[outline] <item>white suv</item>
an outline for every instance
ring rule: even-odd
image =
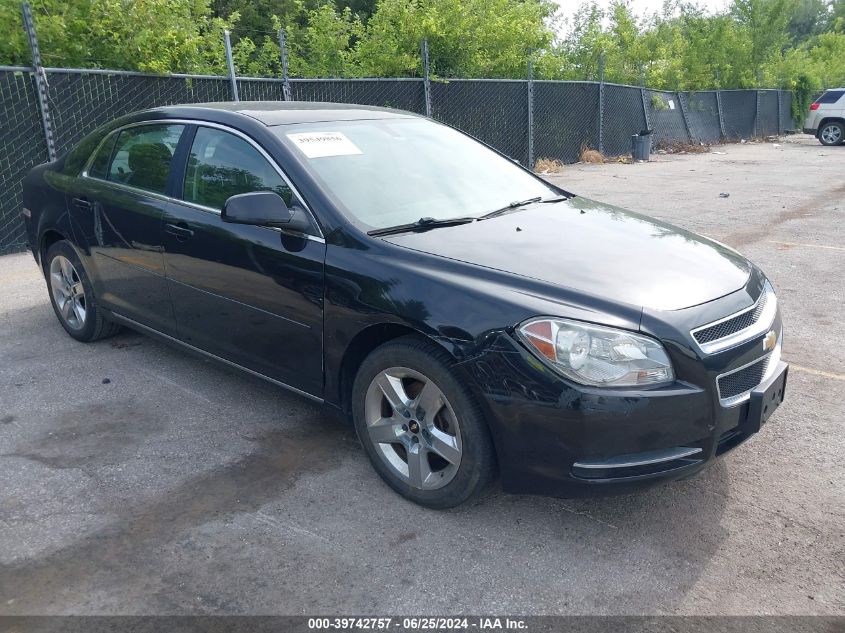
[[[811,105],[809,114],[804,124],[803,132],[816,136],[823,145],[838,145],[845,141],[845,88],[829,89]]]

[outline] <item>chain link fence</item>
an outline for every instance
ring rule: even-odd
[[[533,132],[536,158],[552,158],[567,163],[577,162],[583,149],[599,147],[599,121],[600,87],[599,83],[581,82],[536,81],[534,89],[534,101]]]
[[[643,91],[639,88],[610,84],[603,84],[603,112],[599,149],[602,153],[613,156],[625,154],[631,152],[631,136],[649,128],[643,101]]]
[[[348,79],[326,80],[290,79],[292,99],[299,101],[316,101],[359,104],[395,108],[425,115],[424,79]],[[262,80],[252,80],[253,83],[262,84]]]
[[[682,142],[690,142],[691,138],[688,130],[678,93],[673,92],[650,90],[647,103],[651,128],[654,130],[653,139],[654,144],[659,147]]]
[[[689,132],[692,141],[707,144],[719,142],[721,138],[721,128],[719,112],[719,103],[717,91],[699,91],[701,92],[680,93],[679,100],[686,115]]]
[[[526,132],[528,124],[528,107],[527,82],[522,80],[445,80],[431,82],[432,117],[437,120],[460,129],[524,164],[528,164],[528,136]]]
[[[46,75],[49,91],[48,105],[53,124],[57,155],[61,155],[94,129],[105,122],[135,111],[161,106],[183,103],[199,103],[231,100],[229,80],[221,77],[189,76],[156,76],[137,73],[109,73],[86,71],[47,70]]]
[[[754,137],[757,108],[757,91],[751,90],[728,90],[720,92],[724,125],[724,139],[734,141],[744,138]]]
[[[34,79],[31,73],[10,71],[0,72],[0,116],[3,122],[0,128],[0,254],[23,250],[25,239],[20,213],[22,206],[22,180],[31,167],[47,160],[47,149],[39,112]]]
[[[779,103],[779,92],[774,90],[762,90],[758,92],[758,108],[756,130],[755,136],[764,136],[775,135],[779,133],[779,115],[778,111]]]
[[[527,166],[542,157],[569,163],[577,162],[584,149],[595,149],[610,157],[630,153],[632,135],[652,128],[656,145],[708,143],[773,134],[796,128],[791,116],[791,92],[768,90],[709,91],[689,93],[668,92],[599,82],[413,78],[401,79],[292,79],[238,77],[235,82],[240,100],[285,100],[286,85],[292,100],[350,103],[396,108],[428,116],[460,129]],[[163,105],[233,100],[233,83],[230,77],[181,75],[159,76],[124,71],[44,69],[46,84],[46,107],[51,121],[53,149],[59,156],[98,126],[123,114]],[[42,122],[35,73],[31,68],[0,67],[0,109],[4,121],[0,131],[0,254],[25,250],[25,238],[21,217],[23,177],[31,167],[48,160],[48,144]]]

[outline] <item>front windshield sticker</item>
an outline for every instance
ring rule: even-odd
[[[303,133],[287,134],[288,138],[309,158],[316,158],[336,156],[362,154],[359,148],[341,132],[316,132],[312,133]]]

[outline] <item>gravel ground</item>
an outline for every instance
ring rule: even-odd
[[[577,193],[651,214],[713,237],[741,250],[764,268],[779,292],[786,324],[785,357],[792,365],[787,400],[762,433],[697,477],[632,496],[572,501],[492,493],[478,503],[448,512],[427,511],[404,501],[379,482],[350,430],[301,399],[130,332],[92,345],[78,344],[65,334],[53,316],[39,271],[27,253],[0,260],[0,614],[308,614],[312,613],[715,614],[845,614],[844,479],[845,346],[827,344],[845,340],[845,147],[824,148],[808,137],[794,137],[779,144],[724,145],[717,154],[661,156],[645,165],[568,166],[551,180]]]

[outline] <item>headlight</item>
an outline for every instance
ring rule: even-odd
[[[549,363],[563,375],[580,384],[594,386],[626,387],[652,385],[671,382],[674,378],[672,366],[664,348],[659,342],[647,337],[621,330],[562,319],[536,318],[521,324],[517,330],[519,337],[534,352]]]

